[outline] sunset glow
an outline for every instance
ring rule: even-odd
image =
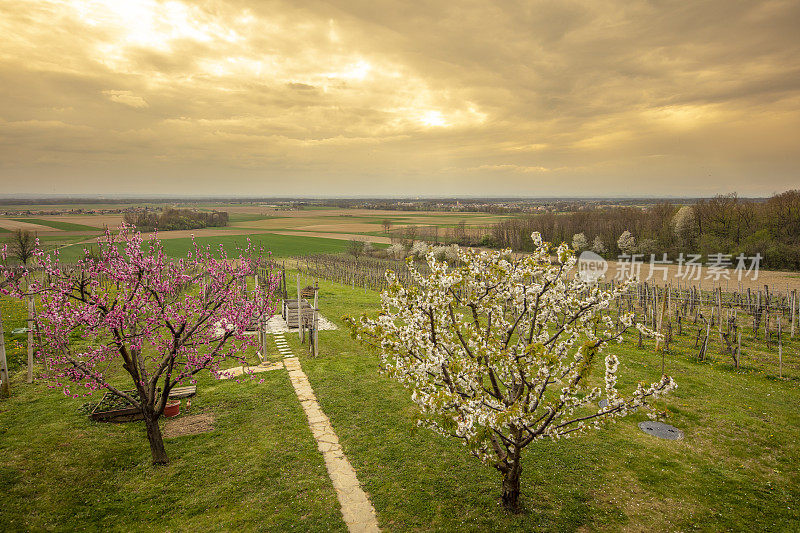
[[[765,194],[796,185],[800,115],[797,76],[800,39],[796,38],[797,3],[779,2],[686,4],[679,9],[615,2],[533,3],[525,8],[417,6],[390,3],[368,9],[347,2],[303,5],[291,2],[192,2],[148,0],[0,1],[0,76],[4,93],[0,105],[0,178],[8,192],[89,193],[102,188],[133,195],[143,189],[171,195],[191,186],[198,193],[214,194],[218,177],[224,175],[235,194],[359,193],[388,194],[397,175],[417,194],[447,194],[457,179],[463,193],[542,195],[601,194],[707,194],[736,190],[744,194]]]

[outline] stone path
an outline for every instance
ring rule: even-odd
[[[341,506],[343,518],[350,532],[376,532],[380,531],[374,509],[368,497],[361,487],[354,470],[343,452],[338,439],[327,416],[321,410],[309,381],[302,369],[298,358],[294,356],[282,334],[274,334],[273,338],[279,351],[284,356],[284,365],[288,371],[290,379],[307,417],[313,435],[321,452]]]
[[[284,367],[284,363],[279,361],[274,363],[267,362],[263,362],[259,365],[255,366],[241,367],[243,366],[234,367],[220,371],[219,379],[229,379],[240,376],[243,374],[250,374],[276,370]]]
[[[289,328],[284,318],[280,315],[273,315],[268,321],[266,326],[268,333],[286,333],[292,331],[297,333],[297,328]],[[320,331],[334,330],[339,328],[320,314],[318,314],[318,326]]]

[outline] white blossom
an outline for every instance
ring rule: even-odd
[[[442,434],[460,438],[471,453],[505,473],[519,458],[517,451],[538,440],[568,438],[602,426],[605,421],[628,414],[652,399],[675,388],[674,380],[666,376],[648,386],[641,384],[627,397],[617,391],[618,356],[606,355],[604,387],[590,387],[591,373],[607,344],[621,340],[624,331],[635,323],[631,314],[621,314],[618,323],[606,314],[612,302],[629,288],[629,281],[608,292],[570,273],[576,261],[574,252],[565,243],[554,249],[536,233],[532,235],[537,250],[520,258],[509,250],[485,251],[457,248],[457,267],[439,259],[435,249],[426,256],[430,274],[423,277],[409,259],[409,269],[415,285],[403,286],[393,272],[387,272],[388,289],[381,294],[381,314],[375,318],[349,319],[357,338],[380,348],[382,368],[411,391],[411,399],[419,409],[422,424]],[[597,401],[604,395],[609,404],[598,410]],[[653,331],[636,324],[643,333],[653,335]]]

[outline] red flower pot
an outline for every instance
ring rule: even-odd
[[[180,411],[180,407],[181,403],[179,399],[168,403],[167,403],[164,409],[163,415],[166,417],[173,417],[178,415]]]

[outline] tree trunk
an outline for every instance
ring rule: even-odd
[[[162,436],[157,417],[154,416],[154,414],[145,412],[145,416],[144,419],[152,456],[152,461],[154,465],[166,465],[169,461],[164,445]]]
[[[507,510],[513,513],[519,513],[521,510],[519,503],[521,467],[518,457],[511,466],[503,473],[502,492],[502,503]]]

